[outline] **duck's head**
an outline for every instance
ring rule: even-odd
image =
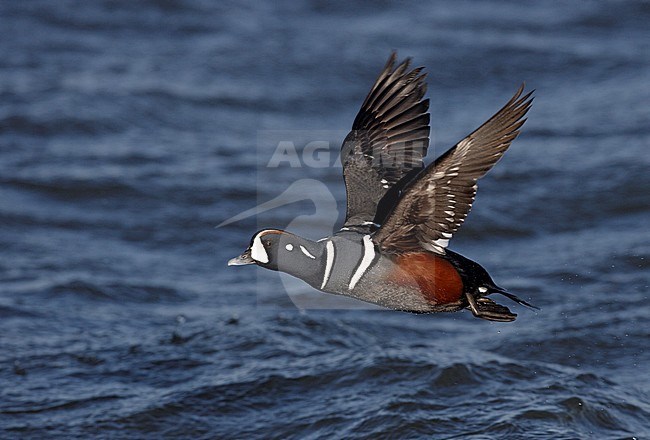
[[[249,247],[239,256],[228,261],[228,265],[231,266],[255,264],[272,269],[277,269],[277,264],[278,254],[282,237],[286,232],[281,230],[273,229],[265,229],[255,233],[251,239]]]
[[[254,264],[269,269],[292,273],[292,269],[300,267],[307,271],[307,266],[312,267],[316,266],[315,260],[321,253],[321,245],[282,230],[274,229],[264,229],[253,235],[249,247],[239,256],[228,261],[229,266]]]

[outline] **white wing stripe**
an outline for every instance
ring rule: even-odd
[[[438,240],[434,240],[433,243],[436,247],[445,248],[448,246],[449,240],[447,239],[436,239]]]

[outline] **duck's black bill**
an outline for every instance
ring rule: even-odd
[[[249,249],[239,256],[231,259],[228,262],[228,266],[235,266],[244,265],[255,264],[255,260],[251,257],[251,253],[250,249]]]

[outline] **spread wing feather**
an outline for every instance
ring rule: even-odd
[[[347,208],[345,226],[350,227],[370,224],[375,220],[378,203],[387,192],[408,173],[414,169],[422,169],[429,141],[429,127],[428,100],[423,100],[426,91],[425,76],[420,68],[409,70],[411,60],[407,59],[395,67],[396,54],[393,53],[365,99],[344,142],[341,157],[347,193]]]
[[[532,102],[531,92],[523,96],[523,84],[507,104],[479,128],[458,143],[425,169],[403,190],[402,195],[397,204],[372,239],[387,253],[405,253],[426,250],[443,254],[450,238],[460,227],[469,213],[477,191],[477,180],[485,175],[501,157],[519,133]]]

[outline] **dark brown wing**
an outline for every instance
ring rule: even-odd
[[[425,76],[420,68],[409,70],[409,58],[395,67],[396,54],[393,53],[371,89],[354,121],[352,129],[343,143],[341,158],[347,194],[347,209],[345,225],[347,227],[372,224],[378,203],[388,190],[410,171],[423,168],[423,158],[426,154],[429,141],[429,116],[428,111],[429,101],[422,99],[426,91]]]
[[[373,238],[382,250],[391,253],[402,253],[426,250],[442,254],[454,232],[459,228],[469,213],[477,191],[477,180],[486,174],[501,157],[518,134],[521,127],[525,121],[524,117],[532,104],[531,92],[522,97],[523,84],[510,101],[484,124],[457,144],[422,172],[411,185],[407,187],[398,203]]]

